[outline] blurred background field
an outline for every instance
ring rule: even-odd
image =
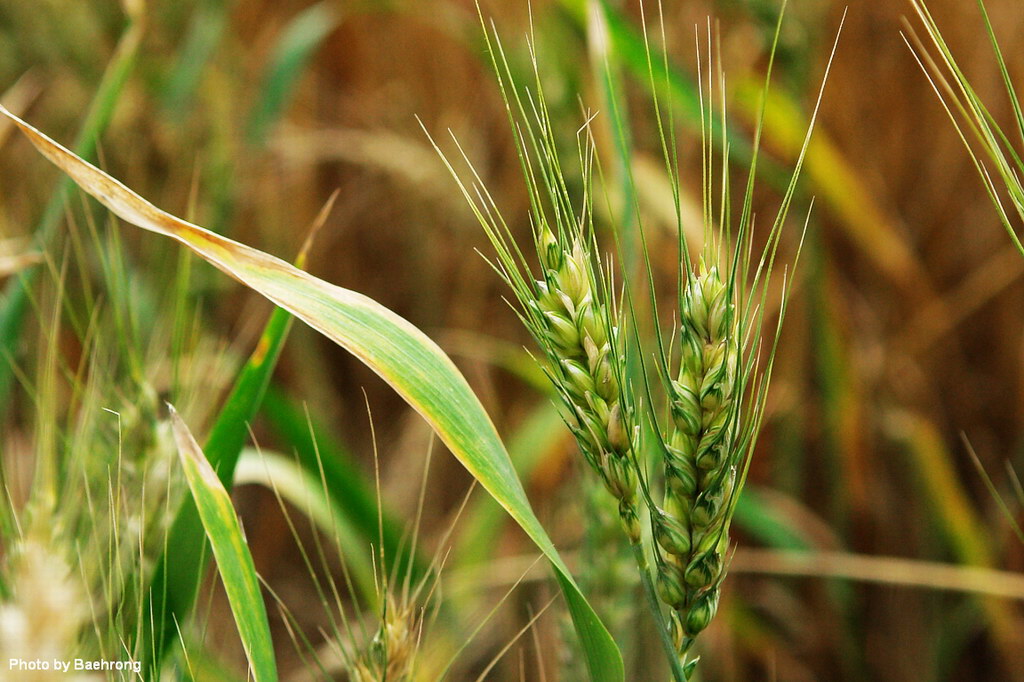
[[[963,434],[1020,522],[1012,470],[1024,471],[1024,259],[1011,244],[956,133],[900,34],[911,7],[901,2],[851,2],[781,258],[792,261],[812,196],[815,201],[770,393],[768,413],[735,529],[736,551],[719,615],[702,641],[704,680],[1024,680],[1024,547],[968,453]],[[451,354],[480,396],[516,459],[535,509],[572,566],[587,556],[587,489],[581,464],[498,278],[475,250],[490,253],[485,238],[416,119],[448,149],[447,129],[455,134],[517,234],[528,235],[528,198],[472,1],[376,2],[41,0],[0,4],[0,90],[4,104],[62,143],[70,144],[125,39],[139,40],[98,145],[99,164],[160,207],[286,259],[292,259],[319,210],[336,189],[339,193],[307,262],[310,273],[373,297],[422,328]],[[7,489],[16,509],[29,498],[33,463],[46,447],[70,447],[88,401],[155,421],[160,397],[176,403],[201,435],[271,311],[265,301],[166,242],[121,227],[74,190],[31,283],[26,320],[3,347],[17,369],[0,398],[0,437]],[[517,69],[529,73],[525,35],[532,19],[543,86],[570,155],[585,110],[596,111],[596,141],[609,181],[602,223],[631,220],[621,180],[624,157],[631,164],[658,287],[675,286],[674,218],[644,71],[629,50],[640,34],[639,4],[613,1],[607,36],[594,27],[581,0],[482,1]],[[296,324],[253,432],[256,444],[287,455],[309,447],[305,408],[316,426],[321,454],[352,462],[351,484],[372,492],[376,438],[383,506],[398,528],[414,526],[430,429],[372,372],[316,333]],[[449,657],[470,624],[483,630],[457,658],[452,679],[475,679],[555,593],[531,546],[478,490],[457,518],[472,478],[437,445],[425,483],[419,543],[427,554],[453,546],[442,576],[442,594],[460,615],[441,613],[422,635],[424,649]],[[778,4],[775,0],[664,1],[664,19],[680,158],[683,200],[700,217],[700,142],[696,98],[695,34],[714,16],[727,76],[737,186],[741,181]],[[766,122],[757,211],[771,216],[809,118],[845,4],[791,0],[783,27]],[[264,486],[238,485],[234,495],[259,572],[314,641],[325,612],[275,495]],[[24,253],[59,178],[24,141],[0,124],[0,255]],[[935,0],[931,9],[968,75],[999,121],[1012,115],[975,3]],[[561,601],[556,601],[488,674],[499,679],[574,679]],[[623,581],[612,561],[585,589],[620,629],[632,679],[649,679],[644,659],[657,649],[641,614],[613,614],[623,606],[601,592]],[[221,595],[211,586],[198,648],[234,670],[244,662]],[[989,0],[989,10],[1014,75],[1024,80],[1024,6],[1012,0]],[[284,618],[270,609],[284,679],[301,679],[305,667]],[[75,370],[93,362],[106,368],[94,394],[76,389]],[[630,123],[629,148],[619,148],[609,123],[611,101]],[[608,93],[599,54],[606,40],[616,88]],[[523,574],[526,578],[485,624],[486,613]]]

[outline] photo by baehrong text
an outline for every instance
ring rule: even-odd
[[[136,673],[141,672],[141,662],[129,660],[91,660],[79,658],[69,659],[31,659],[9,658],[8,663],[8,669],[19,671],[50,671],[67,673],[74,671],[130,671]]]

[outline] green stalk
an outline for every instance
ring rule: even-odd
[[[631,545],[641,578],[647,605],[654,619],[659,638],[667,658],[675,682],[686,682],[688,678],[681,662],[667,626],[653,582],[650,576],[650,568],[641,543],[631,543]]]

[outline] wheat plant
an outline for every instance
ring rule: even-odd
[[[709,21],[706,39],[698,41],[698,55],[706,51],[706,73],[701,73],[703,138],[703,237],[695,259],[684,230],[679,190],[680,178],[671,113],[662,112],[658,93],[667,85],[656,81],[650,44],[645,41],[654,112],[667,173],[673,183],[678,230],[678,296],[674,328],[644,343],[637,318],[645,282],[631,271],[623,242],[634,239],[643,247],[648,281],[654,282],[639,207],[632,207],[640,224],[634,235],[613,223],[606,228],[619,249],[619,262],[604,250],[595,208],[604,177],[591,128],[596,114],[586,116],[576,135],[577,165],[569,171],[559,153],[564,146],[549,115],[535,45],[527,38],[533,70],[530,87],[519,87],[495,26],[482,21],[530,199],[532,258],[519,248],[512,228],[454,135],[456,154],[449,157],[434,143],[494,248],[493,268],[511,289],[517,314],[542,352],[539,360],[563,406],[563,419],[575,438],[583,459],[616,503],[625,539],[633,549],[637,568],[674,680],[691,679],[697,662],[690,650],[716,613],[728,562],[729,526],[760,428],[771,371],[792,278],[783,277],[777,327],[763,338],[764,314],[777,250],[813,126],[814,116],[777,214],[755,256],[752,202],[760,127],[755,135],[754,153],[738,216],[730,203],[730,158],[726,141],[725,81]],[[764,88],[770,81],[771,59]]]

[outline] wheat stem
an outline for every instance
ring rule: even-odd
[[[678,655],[676,647],[671,637],[670,630],[664,618],[653,580],[651,579],[649,563],[641,543],[630,543],[638,567],[648,608],[654,618],[657,631],[675,682],[684,682],[688,679],[684,671],[684,663]]]

